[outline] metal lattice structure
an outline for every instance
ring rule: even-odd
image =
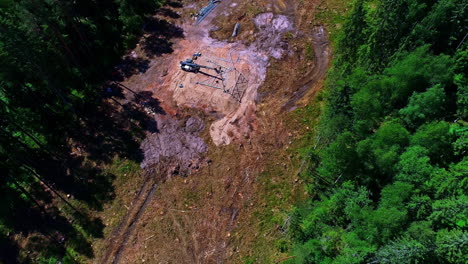
[[[247,88],[248,84],[248,79],[241,73],[237,71],[235,72],[239,75],[236,78],[236,83],[233,88],[233,89],[230,94],[238,101],[241,102],[241,100]]]
[[[220,69],[216,74],[209,74],[204,72],[200,72],[199,75],[205,75],[205,78],[195,83],[197,85],[203,85],[212,88],[219,89],[226,93],[230,94],[236,101],[241,102],[243,96],[248,86],[248,79],[239,71],[235,68],[235,64],[231,58],[230,60],[208,56],[206,56],[206,63],[208,63],[213,67]],[[240,61],[240,57],[236,61],[236,63]]]

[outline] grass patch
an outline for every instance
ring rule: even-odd
[[[313,48],[311,44],[309,42],[306,46],[304,52],[305,50],[305,56],[306,60],[311,61],[313,61],[315,57],[315,53]]]
[[[123,180],[130,176],[137,174],[140,170],[140,168],[139,164],[133,161],[128,160],[120,158],[116,158],[109,167],[107,167],[105,171],[107,172],[115,175],[117,179]]]
[[[329,37],[333,46],[336,42],[338,33],[345,21],[346,13],[351,9],[352,1],[338,0],[329,0],[323,2],[318,8],[319,12],[317,14],[315,18],[315,24],[323,24],[329,33]]]
[[[294,35],[292,31],[289,31],[284,34],[284,39],[289,40],[293,39],[294,37]]]
[[[252,18],[259,14],[263,12],[263,9],[255,4],[251,4],[253,5],[248,5],[246,9],[246,14],[248,17],[252,17]]]

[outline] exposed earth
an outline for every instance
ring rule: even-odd
[[[128,54],[129,60],[148,62],[135,74],[131,75],[120,83],[125,97],[121,101],[138,99],[153,119],[148,125],[153,126],[141,146],[145,159],[140,165],[143,170],[143,184],[133,198],[119,224],[107,226],[107,237],[95,245],[96,263],[235,263],[245,261],[239,256],[248,256],[257,234],[247,234],[255,231],[260,220],[256,219],[253,213],[264,202],[257,192],[264,187],[265,172],[273,163],[282,167],[281,172],[266,179],[270,183],[288,183],[291,194],[277,193],[275,199],[290,201],[304,192],[296,180],[295,159],[286,151],[301,131],[296,124],[289,121],[289,112],[307,103],[321,87],[331,56],[326,32],[320,24],[314,24],[314,10],[322,3],[318,1],[299,2],[286,0],[258,1],[224,0],[200,25],[196,25],[190,15],[197,12],[207,1],[168,3],[145,28],[146,33],[135,50]],[[195,61],[200,64],[223,69],[223,74],[209,69],[202,69],[203,73],[190,73],[182,71],[179,64],[198,52],[203,54]],[[235,22],[240,22],[241,29],[238,37],[231,37]],[[285,256],[278,253],[278,260]],[[150,45],[155,45],[150,53]]]

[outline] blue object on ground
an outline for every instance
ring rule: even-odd
[[[206,18],[211,11],[220,3],[220,0],[210,0],[209,4],[205,7],[201,9],[197,16],[198,17],[197,20],[196,25],[197,25],[202,22],[202,20]]]

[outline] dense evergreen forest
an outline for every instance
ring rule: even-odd
[[[309,150],[311,159],[308,172],[304,177],[310,181],[307,187],[312,197],[294,210],[289,230],[294,242],[290,262],[299,263],[395,263],[468,263],[468,160],[466,156],[468,147],[467,108],[468,76],[468,25],[467,0],[355,0],[336,43],[336,53],[324,95],[325,104],[317,137],[325,146],[319,150]]]
[[[103,225],[101,220],[92,218],[89,213],[95,210],[102,210],[102,203],[113,198],[111,182],[114,176],[102,171],[99,165],[108,163],[117,155],[137,161],[141,159],[138,141],[143,135],[139,123],[145,118],[141,111],[131,105],[122,105],[107,96],[111,90],[114,97],[119,96],[117,86],[110,90],[104,80],[119,80],[132,73],[139,62],[126,61],[125,67],[115,69],[125,51],[134,46],[147,21],[163,0],[83,0],[69,1],[47,0],[0,0],[0,169],[0,263],[69,263],[74,263],[82,257],[93,257],[90,239],[102,236]]]

